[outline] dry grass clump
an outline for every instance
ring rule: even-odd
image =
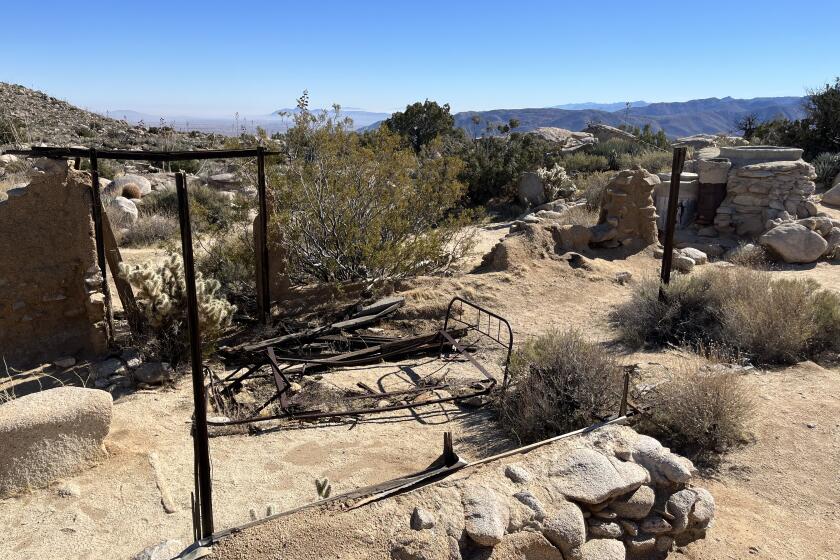
[[[808,280],[774,279],[766,272],[738,268],[728,269],[711,268],[699,274],[675,277],[665,289],[666,302],[658,300],[659,281],[651,278],[639,284],[628,302],[617,308],[612,317],[623,341],[634,346],[661,345],[666,343],[685,344],[691,346],[718,345],[743,354],[760,363],[793,363],[823,349],[840,347],[840,340],[831,337],[831,333],[840,332],[840,297],[820,289],[818,283]]]
[[[726,260],[731,263],[740,266],[756,270],[766,270],[770,268],[773,261],[772,257],[763,246],[741,242],[738,247],[733,249],[726,254]]]
[[[136,222],[122,233],[120,240],[121,244],[127,246],[140,247],[147,246],[167,241],[177,236],[179,232],[179,223],[177,217],[169,213],[149,214],[140,212]]]
[[[619,395],[623,377],[621,367],[600,345],[587,341],[579,332],[554,330],[529,341],[512,354],[510,366],[510,384],[498,398],[496,405],[503,425],[523,443],[537,441],[590,425],[601,418],[617,411],[620,399]]]
[[[586,204],[588,208],[595,210],[599,209],[603,193],[609,183],[615,177],[615,172],[599,171],[590,173],[580,174],[574,178],[579,191],[586,200]]]
[[[677,451],[701,463],[712,463],[715,456],[745,441],[748,427],[755,409],[755,401],[746,382],[744,374],[723,364],[705,363],[700,358],[687,360],[670,371],[670,378],[656,387],[649,411],[642,419],[638,428],[657,437]]]
[[[556,220],[559,225],[575,225],[592,226],[597,224],[599,215],[597,210],[592,209],[585,205],[573,206],[562,212],[562,216]]]

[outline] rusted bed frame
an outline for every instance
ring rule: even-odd
[[[208,421],[208,425],[219,427],[280,420],[309,420],[375,414],[422,407],[448,402],[456,402],[489,394],[500,382],[457,339],[476,333],[504,349],[502,387],[507,385],[509,363],[513,345],[513,333],[509,322],[499,315],[463,298],[456,296],[449,302],[442,329],[430,334],[384,343],[374,347],[342,355],[352,359],[312,358],[293,356],[278,356],[275,348],[271,346],[249,355],[249,364],[240,367],[222,380],[211,374],[210,395],[218,405],[241,386],[245,380],[260,377],[272,377],[276,390],[274,395],[254,410],[248,418],[220,421]],[[455,352],[474,366],[486,378],[475,384],[480,386],[465,394],[429,399],[419,403],[409,402],[380,407],[364,406],[342,411],[324,411],[313,409],[294,411],[289,404],[290,374],[301,376],[321,373],[332,367],[357,366],[378,363],[388,358],[396,358],[412,353],[435,350],[442,357]],[[403,399],[429,392],[450,388],[444,383],[412,389],[347,396],[342,400],[363,402],[400,395]],[[258,415],[267,407],[278,400],[281,413],[263,416]],[[344,339],[366,341],[364,336]],[[271,374],[260,373],[267,365]],[[458,329],[450,330],[452,324],[460,325]],[[468,318],[464,308],[473,312]],[[377,337],[369,337],[369,341],[375,341]]]

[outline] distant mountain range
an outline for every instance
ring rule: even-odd
[[[571,110],[581,110],[592,109],[610,112],[613,112],[626,109],[627,102],[598,103],[596,102],[584,102],[582,103],[574,103],[552,106],[552,108]],[[631,107],[645,107],[649,105],[647,101],[638,101],[630,102]]]
[[[464,129],[471,135],[481,135],[488,124],[493,128],[516,118],[520,123],[519,131],[528,131],[541,127],[557,127],[577,131],[594,122],[615,126],[627,124],[641,127],[649,123],[655,131],[661,129],[671,138],[701,133],[730,133],[735,131],[737,120],[748,114],[756,114],[760,121],[780,117],[795,119],[803,117],[803,97],[769,97],[749,99],[737,99],[727,97],[692,100],[683,102],[649,103],[635,100],[627,110],[626,103],[576,103],[544,108],[506,109],[461,112],[454,115],[456,125]],[[268,115],[242,116],[238,119],[217,117],[163,116],[165,123],[179,130],[194,130],[232,135],[242,131],[253,133],[258,126],[267,130],[269,134],[285,131],[292,122],[291,116],[298,109],[281,109]],[[342,109],[342,114],[353,119],[355,130],[374,129],[391,114],[380,112],[373,112],[355,108]],[[148,126],[159,126],[161,116],[128,110],[108,111],[108,116],[134,123],[142,121]],[[476,126],[472,121],[474,116],[479,116],[480,124]]]
[[[595,122],[616,126],[626,124],[642,127],[649,123],[654,130],[663,129],[670,138],[703,133],[713,134],[734,132],[737,120],[748,114],[756,114],[760,121],[781,117],[792,119],[803,118],[803,97],[771,97],[748,99],[737,99],[726,97],[693,100],[684,102],[656,103],[633,106],[626,112],[623,107],[615,111],[591,108],[573,110],[560,108],[501,109],[477,112],[471,111],[455,114],[456,125],[471,133],[481,134],[488,122],[491,126],[507,123],[512,118],[520,121],[519,131],[529,131],[539,127],[557,127],[576,131],[585,128],[587,124]],[[472,121],[474,115],[479,117],[480,123],[477,127]],[[603,106],[612,107],[618,104],[601,104]]]

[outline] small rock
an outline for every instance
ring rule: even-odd
[[[57,494],[62,497],[66,498],[71,497],[80,497],[81,491],[78,485],[70,482],[66,482],[59,485],[57,489]]]
[[[709,491],[703,488],[696,487],[692,489],[696,495],[696,500],[690,513],[689,519],[693,526],[696,525],[702,527],[706,527],[714,517],[715,511],[715,502],[713,497]]]
[[[489,488],[478,486],[470,486],[464,489],[462,497],[465,519],[465,530],[467,534],[473,541],[482,546],[494,546],[501,542],[509,522],[510,513],[508,505],[502,497]]]
[[[806,425],[808,428],[813,429],[817,427],[817,424],[813,422],[807,422]]]
[[[629,556],[636,557],[643,557],[652,553],[655,551],[656,542],[655,537],[648,535],[638,535],[638,536],[625,540],[625,545]]]
[[[583,545],[586,539],[586,525],[580,508],[572,502],[562,501],[554,505],[556,509],[544,521],[542,532],[548,540],[566,554],[570,551]]]
[[[545,518],[546,514],[545,510],[542,504],[531,492],[521,491],[514,494],[514,497],[534,512],[534,519],[541,521]]]
[[[640,523],[640,529],[644,532],[656,535],[669,532],[673,529],[671,524],[661,516],[655,514],[647,517]]]
[[[719,236],[719,232],[715,227],[711,226],[707,226],[700,229],[697,233],[697,236],[714,238]]]
[[[147,548],[133,556],[131,560],[170,560],[181,553],[184,549],[182,542],[178,540],[168,540]]]
[[[424,509],[417,507],[415,507],[411,516],[410,525],[412,529],[417,530],[430,529],[435,526],[435,519],[432,513]]]
[[[655,544],[655,550],[659,552],[666,552],[670,551],[673,546],[674,542],[674,538],[670,536],[665,535],[661,535],[656,537]]]
[[[95,369],[97,379],[106,378],[117,373],[124,373],[126,369],[122,361],[116,358],[110,358],[96,364]]]
[[[569,555],[570,558],[578,558],[581,560],[624,560],[626,556],[625,548],[621,541],[610,539],[592,539],[579,548],[579,556],[573,556]]]
[[[562,454],[549,471],[553,483],[557,490],[569,499],[588,504],[598,504],[635,489],[648,478],[647,471],[638,465],[619,461],[612,456],[608,457],[594,450],[586,448],[578,448]]]
[[[57,359],[53,361],[53,365],[58,368],[65,369],[72,367],[76,364],[76,359],[73,357],[63,357]]]
[[[511,464],[506,466],[505,471],[505,475],[511,480],[516,483],[528,483],[532,478],[532,474],[520,464]]]
[[[673,257],[672,261],[672,265],[673,269],[679,272],[684,273],[690,273],[693,269],[695,265],[695,261],[689,257],[688,257],[681,254]]]
[[[142,364],[142,359],[139,350],[135,348],[127,348],[122,351],[121,356],[122,360],[126,363],[127,367],[132,368],[136,368]]]
[[[589,531],[592,538],[606,538],[619,539],[623,534],[622,528],[615,522],[597,519],[591,519],[589,522]]]
[[[169,364],[165,362],[147,362],[142,364],[133,371],[133,375],[136,382],[154,385],[160,384],[168,378],[171,373]]]
[[[700,250],[692,247],[686,247],[680,251],[682,255],[688,257],[693,260],[696,265],[702,265],[708,263],[708,258],[707,254]]]
[[[624,531],[626,533],[630,536],[634,537],[638,535],[638,524],[632,521],[628,520],[620,519],[622,520],[617,521]]]
[[[696,494],[691,489],[683,489],[671,495],[668,500],[665,507],[666,512],[673,516],[673,520],[670,522],[675,531],[681,531],[688,527],[689,515],[696,500]]]

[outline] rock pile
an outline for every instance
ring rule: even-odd
[[[817,208],[811,197],[815,190],[814,180],[816,176],[813,166],[802,160],[795,161],[778,161],[754,164],[732,169],[728,177],[726,197],[717,210],[715,218],[715,227],[722,233],[735,233],[741,236],[758,236],[771,227],[770,221],[778,219],[785,221],[797,218],[805,218],[817,215]]]
[[[640,435],[627,427],[610,427],[580,439],[572,446],[559,448],[550,453],[532,453],[514,464],[494,465],[448,487],[435,489],[436,509],[425,507],[423,495],[409,512],[405,512],[405,527],[390,543],[391,557],[398,560],[493,558],[608,560],[612,559],[665,558],[673,546],[682,546],[704,537],[713,520],[715,509],[714,499],[708,491],[690,485],[695,469],[690,461],[672,453],[653,438]]]
[[[580,132],[576,132],[561,128],[555,127],[540,127],[528,133],[536,135],[544,139],[558,144],[561,152],[567,153],[576,151],[587,146],[596,144],[598,140],[594,135],[586,131]]]
[[[656,209],[653,202],[652,195],[655,186],[661,182],[658,176],[650,173],[636,165],[635,169],[622,171],[606,186],[601,202],[601,209],[598,224],[592,228],[590,242],[607,247],[638,245],[646,246],[657,242]]]
[[[759,243],[788,263],[807,263],[814,262],[821,258],[833,258],[840,255],[840,220],[831,219],[827,217],[812,217],[799,220],[779,221],[775,222],[773,227],[759,238]]]

